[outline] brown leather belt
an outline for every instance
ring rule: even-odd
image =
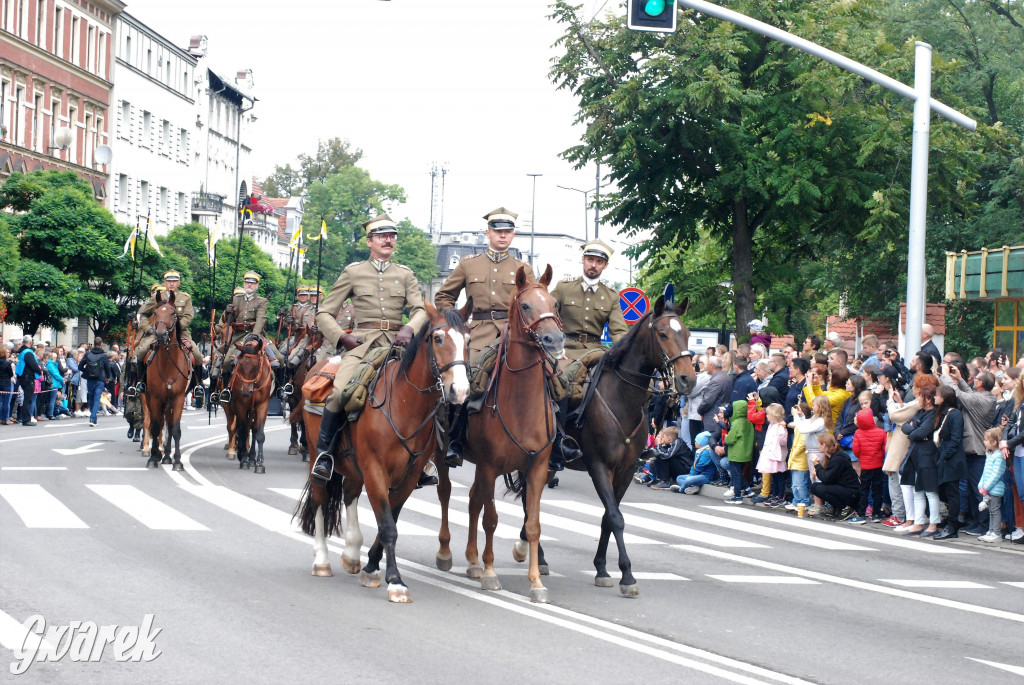
[[[363,330],[370,329],[388,331],[398,331],[403,327],[403,323],[398,323],[386,320],[381,320],[379,321],[358,323],[354,328]]]
[[[587,334],[566,334],[565,338],[585,344],[590,343],[601,343],[601,335]]]
[[[479,311],[475,311],[471,314],[474,321],[491,320],[503,320],[508,318],[508,314],[507,310],[483,310]]]
[[[236,331],[246,331],[251,330],[255,327],[253,323],[241,322],[234,322],[231,324],[231,328]]]

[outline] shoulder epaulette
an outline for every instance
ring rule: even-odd
[[[406,270],[411,272],[413,270],[405,265],[393,262],[394,265],[398,267]]]
[[[574,278],[568,278],[562,279],[562,281],[560,282],[567,283],[573,283],[578,281],[580,277],[576,277]]]
[[[346,269],[357,266],[367,263],[365,259],[362,261],[352,262],[345,267]]]

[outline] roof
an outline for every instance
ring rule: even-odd
[[[250,183],[251,192],[261,198],[261,203],[270,206],[274,208],[274,214],[278,222],[278,227],[277,231],[279,240],[283,240],[288,241],[290,237],[287,233],[287,218],[285,212],[281,211],[289,206],[293,198],[281,198],[265,197],[261,184],[254,177]]]
[[[218,75],[211,69],[207,69],[209,81],[209,87],[211,91],[218,94],[232,102],[237,107],[241,107],[244,100],[252,100],[252,97],[246,95],[236,88],[231,81],[224,79]]]

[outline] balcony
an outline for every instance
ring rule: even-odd
[[[191,194],[191,210],[193,214],[219,214],[222,212],[224,196],[217,194],[200,191]]]

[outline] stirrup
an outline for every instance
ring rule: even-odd
[[[219,395],[218,401],[222,403],[229,403],[231,400],[231,390],[226,388],[220,392]]]
[[[292,383],[289,382],[284,385],[285,386],[281,389],[285,396],[289,396],[294,393],[294,387]]]
[[[208,403],[215,404],[219,402],[219,393],[215,392],[210,392],[207,399]]]
[[[129,385],[125,389],[125,397],[128,399],[134,399],[138,396],[139,392],[136,386]]]
[[[141,394],[146,392],[146,385],[144,381],[140,381],[134,388],[137,393]]]
[[[334,470],[334,458],[330,453],[324,452],[318,455],[310,474],[311,478],[321,485],[325,485],[332,477]],[[323,459],[328,462],[326,477],[318,471]]]
[[[576,440],[569,435],[563,435],[559,445],[564,462],[572,462],[583,457],[583,453]]]

